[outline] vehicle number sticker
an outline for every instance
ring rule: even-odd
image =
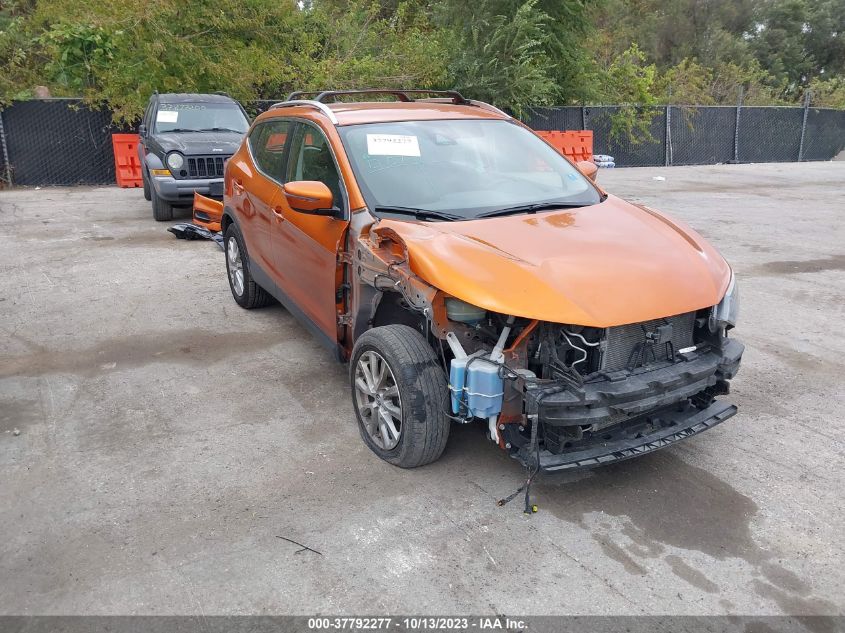
[[[367,150],[369,155],[396,156],[403,156],[420,157],[420,150],[417,136],[409,135],[379,134],[367,134]]]
[[[168,123],[176,123],[178,119],[178,112],[174,111],[158,110],[156,118],[157,122]]]

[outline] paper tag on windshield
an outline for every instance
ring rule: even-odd
[[[401,156],[420,157],[420,150],[417,136],[409,135],[379,134],[367,134],[367,150],[369,155]]]
[[[156,121],[164,123],[176,123],[178,119],[178,111],[164,111],[160,110],[157,113]]]

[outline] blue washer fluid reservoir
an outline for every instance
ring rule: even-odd
[[[452,412],[456,415],[460,413],[461,405],[465,400],[464,396],[466,367],[469,358],[465,356],[461,358],[453,358],[450,365],[449,386],[450,391]]]
[[[501,412],[503,400],[504,383],[499,374],[500,366],[482,357],[472,360],[465,369],[466,376],[465,380],[466,384],[467,406],[470,415],[484,419],[497,415]]]

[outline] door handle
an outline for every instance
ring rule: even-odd
[[[280,207],[273,207],[272,211],[278,221],[281,222],[285,221],[284,210]]]

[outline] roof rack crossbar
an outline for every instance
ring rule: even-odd
[[[455,105],[470,105],[470,101],[465,98],[461,93],[456,90],[399,89],[362,89],[360,90],[334,90],[312,91],[296,91],[287,96],[287,101],[296,100],[305,95],[316,95],[313,100],[320,103],[325,103],[327,99],[335,100],[335,97],[351,95],[392,95],[402,102],[410,102],[415,101],[408,95],[420,95],[439,96],[450,98]]]
[[[312,107],[319,110],[328,117],[332,124],[337,125],[338,121],[333,111],[325,104],[314,100],[300,99],[292,99],[289,97],[286,101],[273,104],[269,110],[287,107],[301,106]],[[291,93],[296,95],[299,93]]]

